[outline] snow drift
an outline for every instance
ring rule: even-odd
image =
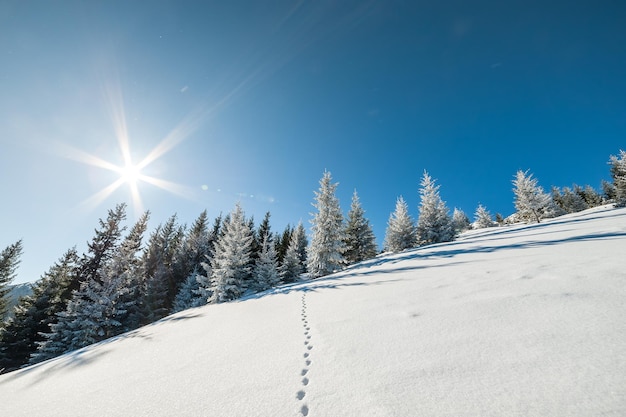
[[[0,377],[3,415],[23,416],[451,416],[626,416],[626,271],[624,264],[626,245],[626,210],[602,207],[536,224],[471,231],[456,241],[379,257],[325,278],[276,289],[241,301],[187,310],[130,333]]]

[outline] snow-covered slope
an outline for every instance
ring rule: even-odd
[[[468,233],[455,242],[379,257],[327,278],[282,288],[238,302],[191,309],[126,335],[26,369],[0,376],[2,415],[27,416],[482,416],[626,416],[626,210],[605,207],[536,224],[480,230]]]

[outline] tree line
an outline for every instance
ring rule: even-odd
[[[287,226],[282,233],[272,233],[269,211],[257,228],[253,218],[248,218],[239,204],[226,216],[221,215],[210,222],[206,211],[202,212],[190,227],[180,224],[175,214],[146,236],[150,212],[144,213],[130,229],[125,228],[126,204],[121,204],[109,211],[105,220],[101,219],[85,254],[79,255],[76,248],[70,248],[32,287],[32,294],[21,298],[10,317],[0,325],[0,373],[36,363],[140,327],[160,319],[171,313],[206,304],[226,302],[280,285],[297,281],[306,273],[311,278],[323,277],[352,264],[375,257],[379,252],[374,234],[355,189],[347,216],[343,217],[330,172],[325,172],[315,193],[310,242],[301,221],[296,227]],[[449,241],[465,230],[521,221],[534,222],[610,202],[626,207],[626,152],[609,158],[612,183],[603,182],[603,195],[589,186],[553,187],[549,195],[528,171],[518,171],[512,181],[516,212],[505,220],[500,214],[494,219],[487,209],[479,203],[473,224],[460,209],[454,209],[452,216],[439,193],[439,184],[425,171],[421,180],[419,214],[416,222],[410,217],[408,204],[401,196],[397,198],[395,210],[390,214],[382,251],[397,252],[424,245]],[[6,317],[8,287],[15,275],[23,248],[21,239],[0,252],[0,317]]]

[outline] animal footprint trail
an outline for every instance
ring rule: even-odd
[[[308,416],[310,411],[308,404],[304,402],[307,393],[304,389],[309,385],[310,381],[308,374],[310,366],[312,362],[310,355],[310,353],[313,347],[311,340],[310,328],[307,316],[306,293],[303,293],[301,299],[301,319],[303,324],[304,334],[303,342],[304,342],[305,351],[303,355],[305,367],[300,372],[301,389],[296,394],[296,398],[301,404],[299,411],[300,415],[304,416]]]

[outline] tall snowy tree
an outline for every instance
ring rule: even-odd
[[[10,289],[9,286],[15,277],[15,273],[20,261],[23,249],[21,239],[16,242],[8,246],[0,252],[0,329],[7,313],[8,303],[7,295]]]
[[[183,283],[189,276],[194,275],[201,271],[201,263],[209,260],[211,241],[212,237],[209,230],[208,215],[205,209],[198,217],[186,233],[179,246],[178,252],[175,256],[173,267],[174,271],[174,282],[177,293]]]
[[[269,230],[266,229],[259,257],[256,261],[254,272],[254,282],[257,291],[263,291],[276,286],[280,280],[275,248],[270,239]]]
[[[307,256],[308,241],[305,229],[301,220],[293,231],[292,236],[295,236],[295,245],[297,248],[296,250],[299,257],[303,272],[306,272],[307,266]]]
[[[492,227],[497,226],[493,219],[491,213],[480,203],[476,210],[475,215],[474,228],[478,229]]]
[[[293,233],[291,237],[290,242],[283,260],[283,263],[280,265],[279,272],[281,280],[285,283],[290,283],[296,281],[300,275],[304,272],[304,266],[300,258],[298,251],[298,237],[296,233]]]
[[[202,298],[199,294],[199,290],[200,286],[197,277],[199,272],[188,275],[187,279],[182,284],[176,296],[172,310],[173,313],[202,305],[206,303],[207,297]]]
[[[618,156],[611,155],[609,160],[610,168],[610,172],[613,182],[613,189],[617,206],[620,207],[626,206],[626,152],[621,149]]]
[[[57,314],[58,322],[50,325],[50,333],[45,334],[46,340],[40,343],[38,351],[32,356],[31,361],[36,362],[43,360],[83,347],[101,340],[104,336],[104,331],[102,327],[97,325],[97,320],[101,318],[101,307],[95,304],[103,302],[103,297],[113,296],[114,290],[108,287],[105,272],[106,267],[113,257],[123,230],[121,223],[126,217],[126,204],[119,204],[114,210],[110,210],[106,221],[100,220],[100,229],[96,229],[96,236],[88,245],[89,251],[87,255],[83,255],[79,272],[79,290],[74,290],[65,310]]]
[[[32,294],[21,299],[16,307],[15,314],[8,322],[5,328],[0,334],[0,369],[11,371],[27,364],[31,356],[37,351],[39,344],[45,340],[44,334],[50,332],[50,325],[58,322],[57,313],[64,311],[71,296],[70,283],[77,279],[78,263],[78,255],[74,248],[69,250],[34,284]]]
[[[175,266],[176,258],[179,253],[184,237],[184,228],[177,221],[177,216],[173,215],[163,225],[159,225],[151,235],[143,255],[144,269],[144,276],[141,283],[141,293],[138,306],[140,311],[142,324],[147,324],[155,321],[167,315],[171,309],[179,284],[175,272]]]
[[[274,237],[274,243],[277,255],[278,264],[282,264],[289,245],[291,240],[292,235],[294,231],[289,224],[285,228],[282,233],[276,233]]]
[[[210,301],[218,303],[229,301],[239,298],[245,290],[245,284],[250,274],[250,268],[251,246],[253,238],[252,231],[245,219],[242,207],[238,203],[234,210],[224,224],[224,233],[215,244],[215,250],[211,262],[212,295]]]
[[[409,214],[408,205],[401,195],[397,200],[395,210],[390,216],[383,246],[385,251],[390,252],[399,252],[416,246],[416,236],[415,225]]]
[[[544,192],[542,187],[538,185],[538,181],[527,171],[518,170],[513,181],[515,198],[514,202],[518,217],[524,221],[536,221],[538,224],[542,218],[550,217],[550,211],[554,204],[550,196]]]
[[[423,245],[451,241],[454,237],[454,231],[452,221],[447,207],[444,201],[440,198],[439,191],[440,186],[434,180],[425,170],[421,181],[420,196],[421,200],[419,210],[419,215],[417,225],[417,232],[418,244]]]
[[[352,196],[351,208],[348,214],[348,218],[344,229],[343,240],[344,249],[343,250],[343,255],[347,264],[359,262],[376,256],[377,250],[375,238],[370,223],[365,217],[365,213],[361,205],[356,189]]]
[[[452,221],[454,230],[457,235],[471,228],[471,224],[467,215],[460,209],[454,208],[453,212]]]
[[[343,216],[339,205],[339,201],[335,194],[338,183],[333,184],[330,172],[326,171],[320,181],[320,188],[315,193],[315,201],[313,205],[316,209],[311,220],[312,228],[312,237],[308,252],[307,268],[311,276],[315,278],[327,275],[341,268],[343,261],[342,251],[343,247],[342,238],[342,232]]]

